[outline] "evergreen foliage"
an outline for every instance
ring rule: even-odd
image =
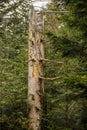
[[[56,14],[48,14],[46,18],[50,25],[50,26],[46,28],[46,35],[48,36],[49,42],[46,46],[46,48],[50,48],[45,50],[47,51],[46,56],[49,58],[54,59],[59,61],[63,61],[64,64],[63,64],[62,68],[56,65],[50,65],[50,67],[47,66],[47,75],[53,76],[53,74],[61,76],[61,80],[50,83],[46,83],[47,85],[46,89],[48,105],[46,115],[48,120],[47,122],[48,124],[47,129],[50,130],[56,129],[57,130],[78,130],[79,128],[82,130],[86,130],[87,128],[87,116],[85,115],[82,116],[82,113],[86,113],[87,107],[87,99],[86,101],[87,93],[87,68],[86,70],[87,62],[87,46],[86,41],[87,41],[86,37],[86,33],[87,29],[85,28],[87,23],[86,22],[87,16],[85,15],[87,11],[87,7],[85,1],[83,0],[73,1],[75,0],[69,1],[62,0],[61,2],[54,0],[52,4],[50,4],[48,8],[54,10],[62,10],[65,12],[60,12]],[[54,26],[51,26],[51,21]],[[67,13],[64,11],[68,11]],[[52,69],[52,74],[51,72]]]
[[[16,130],[23,129],[23,130],[27,129],[27,122],[28,124],[27,115],[27,72],[27,50],[28,52],[27,46],[28,18],[28,14],[27,16],[28,11],[28,7],[27,3],[24,3],[27,1],[19,1],[15,2],[11,1],[0,1],[1,9],[1,13],[3,14],[1,18],[1,22],[0,29],[1,29],[0,36],[0,87],[1,95],[0,110],[1,114],[0,123],[0,128],[3,130]]]

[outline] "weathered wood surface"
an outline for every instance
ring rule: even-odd
[[[35,12],[34,8],[32,6],[29,12],[29,40],[28,44],[29,48],[28,57],[29,57],[28,70],[28,98],[29,120],[29,130],[41,130],[42,115],[43,111],[42,104],[42,99],[41,95],[43,94],[43,87],[44,83],[43,83],[44,81],[39,77],[43,76],[43,61],[39,60],[42,58],[44,58],[44,52],[43,39],[42,41],[43,37],[43,14],[40,12]],[[32,60],[33,59],[35,60]]]

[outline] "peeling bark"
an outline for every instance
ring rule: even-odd
[[[29,42],[28,47],[29,45],[29,51],[28,55],[29,59],[28,68],[29,72],[28,77],[28,98],[29,114],[29,130],[41,130],[42,115],[43,111],[42,102],[42,98],[40,94],[43,94],[43,87],[44,83],[43,83],[44,81],[38,77],[43,76],[43,61],[39,60],[42,58],[44,58],[44,47],[42,42],[43,34],[42,35],[43,31],[43,24],[37,24],[39,23],[43,23],[43,16],[41,12],[37,13],[39,12],[34,11],[34,9],[32,6],[29,13]],[[32,60],[33,59],[35,60]]]

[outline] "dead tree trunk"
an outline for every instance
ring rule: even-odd
[[[35,11],[33,7],[33,5],[30,9],[29,14],[29,44],[28,42],[29,49],[28,58],[29,56],[28,71],[28,101],[29,117],[29,130],[41,130],[42,115],[43,111],[42,102],[43,86],[44,85],[43,81],[44,80],[39,78],[42,76],[43,76],[43,61],[39,59],[44,58],[44,54],[43,39],[42,41],[43,37],[43,14],[40,12]]]

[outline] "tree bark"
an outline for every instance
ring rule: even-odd
[[[42,115],[43,111],[42,102],[42,96],[41,96],[43,93],[44,81],[38,77],[43,76],[43,61],[42,61],[39,59],[44,58],[44,46],[42,41],[43,35],[43,14],[40,12],[35,11],[33,7],[33,5],[30,9],[29,14],[29,40],[28,44],[29,48],[28,58],[29,56],[28,71],[28,102],[29,118],[29,130],[41,130]],[[32,60],[33,59],[35,60]]]

